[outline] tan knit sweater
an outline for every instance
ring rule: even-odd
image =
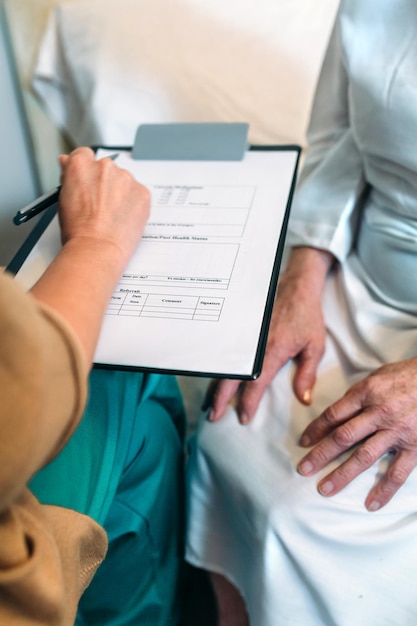
[[[0,624],[10,626],[18,625],[61,626],[73,625],[79,598],[105,555],[107,542],[104,530],[90,518],[65,508],[41,505],[25,486],[36,471],[52,459],[67,442],[80,420],[86,401],[87,366],[76,338],[63,321],[50,310],[40,306],[6,275],[0,275]]]

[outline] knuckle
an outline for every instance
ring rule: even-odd
[[[391,467],[387,474],[387,480],[390,485],[399,486],[403,484],[406,480],[408,476],[408,472],[405,468],[399,467]]]
[[[319,466],[322,467],[328,463],[329,459],[329,457],[326,451],[325,447],[318,445],[311,454],[312,457],[314,457],[314,464]]]
[[[381,379],[373,373],[361,382],[359,388],[364,399],[364,404],[378,407],[378,412],[383,418],[389,413],[389,408],[385,404],[381,403],[381,399],[384,395],[384,390]]]
[[[134,179],[130,173],[125,170],[119,170],[118,175],[119,179],[119,183],[126,194],[131,193],[131,190],[139,187]]]
[[[68,156],[70,161],[79,160],[77,159],[83,158],[87,156],[89,152],[89,149],[85,147],[81,146],[76,148],[70,152]]]
[[[338,447],[347,448],[351,447],[356,441],[355,437],[354,432],[350,424],[345,424],[335,430],[332,434],[333,439]]]
[[[131,173],[124,169],[117,168],[118,173],[121,181],[127,186],[134,184],[136,184],[134,178]],[[110,162],[110,165],[112,166],[114,165]]]
[[[253,392],[253,390],[248,387],[246,387],[243,392],[238,399],[238,409],[249,415],[253,415],[255,413],[259,403],[259,394]]]
[[[352,465],[349,463],[342,463],[332,475],[332,482],[340,489],[347,485],[354,477],[354,473]]]
[[[96,161],[95,162],[101,171],[105,173],[109,172],[114,167],[116,167],[111,160],[107,158],[103,158]]]
[[[215,384],[210,390],[211,396],[216,403],[221,402],[226,402],[236,393],[239,383],[234,381],[225,380],[218,384]]]
[[[73,153],[68,160],[66,166],[66,172],[72,175],[77,175],[78,173],[83,171],[83,155],[79,153]]]
[[[321,420],[324,426],[334,427],[334,426],[337,422],[336,414],[333,408],[334,407],[329,407],[322,413],[321,418]]]
[[[374,463],[376,459],[374,454],[369,446],[365,445],[361,445],[353,452],[353,457],[358,464],[362,467],[370,467]]]
[[[377,410],[378,417],[379,421],[385,424],[389,424],[392,423],[392,408],[384,404],[379,404]]]

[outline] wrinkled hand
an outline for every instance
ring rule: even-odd
[[[210,421],[217,421],[223,416],[230,401],[234,398],[240,423],[247,424],[253,417],[263,394],[279,370],[291,359],[296,359],[296,369],[293,384],[295,394],[303,403],[310,404],[318,364],[323,354],[325,338],[325,328],[321,308],[321,297],[325,278],[333,258],[325,252],[306,248],[300,248],[293,251],[289,265],[280,282],[272,316],[262,372],[258,380],[246,382],[228,379],[212,381],[208,389],[203,409],[211,408]]]
[[[301,437],[300,444],[306,447],[315,446],[301,461],[298,468],[302,475],[309,476],[324,468],[329,462],[357,444],[346,461],[320,481],[318,488],[322,495],[331,496],[337,493],[362,472],[371,466],[387,451],[393,451],[395,455],[385,475],[370,491],[364,503],[370,512],[377,510],[388,503],[417,465],[417,357],[409,360],[383,366],[360,382],[352,386],[343,397],[328,408],[308,426]]]
[[[96,160],[93,151],[88,148],[78,148],[69,154],[59,157],[62,170],[62,189],[60,195],[60,209],[59,213],[62,239],[63,243],[80,238],[115,246],[124,264],[128,261],[139,241],[149,215],[149,191],[137,182],[127,171],[120,168],[108,158]]]

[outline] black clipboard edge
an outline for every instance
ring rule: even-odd
[[[94,369],[99,369],[156,373],[167,375],[242,380],[255,380],[260,376],[264,359],[269,329],[276,293],[290,214],[290,210],[296,185],[300,157],[302,149],[298,144],[281,144],[279,145],[250,145],[247,151],[295,151],[297,155],[292,182],[288,196],[283,223],[275,257],[259,339],[253,366],[252,373],[247,375],[237,374],[225,374],[209,372],[200,372],[184,370],[176,370],[112,364],[93,363]],[[19,270],[32,249],[57,212],[58,205],[55,201],[39,220],[8,265],[5,271],[15,275]],[[99,149],[103,149],[115,151],[130,151],[132,146],[108,146],[94,145],[91,149],[95,152]]]
[[[255,380],[255,377],[251,374],[234,374],[214,372],[201,372],[197,371],[173,369],[155,368],[143,366],[131,366],[116,364],[111,364],[93,363],[93,369],[111,370],[126,371],[166,375],[180,376],[192,378],[225,379],[248,381]]]
[[[39,219],[36,224],[5,269],[6,272],[16,275],[22,266],[30,252],[41,236],[44,231],[57,213],[58,205],[57,201],[52,201],[51,205],[43,214]]]
[[[291,150],[295,151],[297,155],[292,182],[288,196],[282,227],[273,266],[265,310],[261,326],[260,336],[256,353],[252,375],[249,379],[254,380],[260,376],[263,364],[271,319],[274,305],[281,265],[285,244],[290,215],[290,211],[297,182],[298,171],[302,149],[298,144],[290,144],[289,145],[267,146],[250,146],[249,150],[271,150],[276,151],[283,150],[287,151]]]

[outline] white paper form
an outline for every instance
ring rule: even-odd
[[[128,170],[151,191],[151,212],[144,234],[113,294],[105,316],[95,358],[97,364],[206,375],[253,377],[254,369],[277,250],[294,178],[298,154],[296,149],[282,150],[248,151],[242,161],[134,161],[129,152],[121,152],[116,164]],[[39,271],[51,261],[59,248],[58,226],[54,218],[18,273],[25,280],[25,266]],[[115,151],[98,150],[97,159]]]

